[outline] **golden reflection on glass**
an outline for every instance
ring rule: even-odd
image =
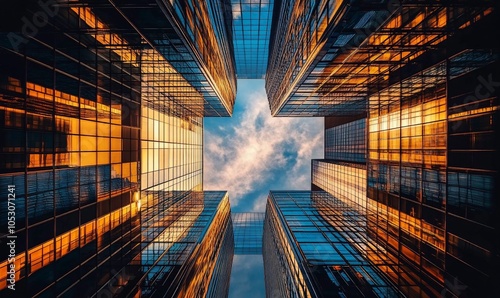
[[[366,170],[363,166],[341,162],[337,163],[315,160],[313,160],[312,177],[312,183],[331,194],[334,197],[339,199],[349,206],[366,208]]]
[[[426,47],[433,47],[443,43],[448,37],[451,28],[462,29],[492,12],[492,9],[476,8],[470,10],[473,21],[456,19],[454,9],[443,6],[433,6],[423,10],[404,4],[395,11],[385,11],[386,6],[366,13],[360,20],[365,20],[382,26],[375,31],[371,28],[364,28],[362,23],[352,34],[344,34],[331,41],[328,49],[323,47],[327,39],[323,38],[320,44],[315,44],[316,38],[320,40],[322,32],[328,32],[325,27],[340,26],[336,20],[343,17],[342,2],[334,2],[334,7],[324,10],[329,12],[329,23],[323,24],[322,10],[318,10],[318,15],[306,12],[301,5],[307,5],[299,1],[289,11],[283,10],[281,25],[284,29],[278,33],[276,44],[287,45],[274,48],[270,61],[280,61],[270,65],[267,77],[266,89],[269,97],[272,114],[289,115],[329,115],[346,113],[346,105],[350,104],[351,114],[361,113],[367,110],[362,98],[369,94],[372,88],[388,80],[390,74],[427,52]],[[309,73],[303,71],[315,58],[318,63]],[[311,20],[311,28],[301,28],[301,24],[308,24],[301,19]],[[314,45],[315,49],[304,50],[298,40],[309,46]],[[357,47],[350,44],[354,40],[363,42]],[[318,57],[320,49],[323,56]],[[304,38],[296,39],[303,34]],[[356,101],[361,102],[355,106]],[[315,22],[322,24],[317,26]]]
[[[208,292],[210,282],[213,276],[216,263],[218,258],[223,258],[227,256],[219,255],[224,238],[222,234],[226,232],[226,228],[230,219],[230,211],[229,200],[227,192],[218,206],[215,214],[199,245],[199,251],[196,252],[196,258],[194,262],[194,268],[196,268],[192,274],[192,277],[183,285],[178,293],[178,297],[197,297],[195,296],[205,297]]]
[[[221,102],[229,112],[231,114],[234,104],[236,93],[236,83],[233,76],[235,70],[229,70],[228,65],[232,62],[223,60],[229,58],[224,56],[224,52],[217,39],[216,33],[213,27],[217,24],[207,25],[212,23],[210,17],[211,12],[209,13],[206,2],[200,2],[193,11],[193,6],[189,5],[185,5],[177,11],[179,17],[188,19],[185,23],[187,31],[189,32],[197,50],[198,50],[207,69],[210,77],[208,81],[213,80],[213,87],[216,94],[221,98]],[[201,26],[198,24],[208,24]],[[178,2],[173,5],[179,5]]]
[[[189,190],[199,183],[193,180],[193,183],[176,183],[185,180],[193,171],[201,171],[202,164],[201,133],[202,128],[177,117],[163,114],[147,107],[142,107],[142,125],[141,158],[142,162],[141,171],[143,179],[141,181],[142,189],[155,190],[165,190],[163,183],[170,180],[170,184],[178,184],[177,188],[170,190]]]
[[[71,10],[77,14],[80,18],[87,25],[91,28],[96,29],[98,33],[92,35],[98,42],[104,45],[111,50],[121,57],[123,61],[128,62],[133,62],[137,67],[137,56],[136,52],[129,47],[127,42],[117,34],[109,33],[109,28],[102,22],[97,18],[90,7],[71,7]]]
[[[107,232],[117,227],[122,223],[135,217],[138,211],[135,202],[134,202],[103,216],[94,221],[89,222],[62,234],[50,240],[36,246],[28,250],[28,264],[25,263],[25,252],[15,255],[16,279],[20,278],[22,272],[28,272],[31,274],[55,261],[55,259],[59,259],[76,249],[82,247],[88,243],[97,239],[97,244],[98,248],[102,246],[102,236]],[[7,268],[9,264],[7,260],[0,264],[0,290],[6,288],[7,284]],[[55,250],[54,247],[54,240],[55,242]]]

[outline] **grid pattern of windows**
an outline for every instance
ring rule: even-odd
[[[95,292],[106,280],[101,278],[114,270],[119,270],[133,258],[139,241],[139,210],[137,202],[139,187],[139,134],[140,72],[135,54],[125,41],[110,33],[91,39],[84,32],[70,36],[58,30],[40,30],[18,53],[11,43],[5,43],[6,35],[2,34],[1,52],[0,105],[0,125],[2,140],[0,184],[5,185],[16,184],[17,203],[16,222],[16,289],[21,296],[31,297],[43,293],[54,296],[84,291]],[[56,17],[73,31],[90,28],[87,21],[93,18],[89,10],[68,9]],[[0,289],[6,289],[7,254],[3,255],[0,265]],[[6,209],[2,209],[2,224],[7,225]],[[112,41],[116,44],[112,49],[108,44]],[[96,27],[101,23],[93,22]]]
[[[429,49],[446,41],[450,32],[463,30],[493,11],[485,5],[480,4],[446,7],[445,4],[427,6],[423,10],[418,1],[408,1],[395,5],[391,1],[371,2],[368,9],[363,2],[353,4],[347,1],[283,1],[272,28],[276,34],[271,42],[271,48],[266,87],[273,116],[306,116],[355,115],[366,111],[368,106],[366,100],[373,91],[388,85],[386,81],[398,80],[392,76],[402,69],[401,75],[405,76],[405,65],[418,58],[430,60],[424,55]]]
[[[269,42],[271,31],[272,15],[274,4],[274,0],[260,0],[256,1],[236,0],[232,0],[233,32],[233,38],[237,75],[239,79],[263,79],[266,73],[269,49]]]
[[[490,286],[494,270],[491,265],[493,244],[490,240],[494,229],[492,199],[495,193],[494,182],[495,173],[491,167],[491,161],[495,159],[491,154],[496,150],[494,145],[486,145],[480,136],[477,143],[469,135],[485,133],[486,139],[493,136],[492,126],[495,122],[491,104],[499,94],[491,94],[487,104],[483,107],[479,98],[470,98],[475,108],[467,100],[461,108],[454,107],[469,94],[459,84],[471,86],[468,82],[481,75],[492,74],[495,63],[490,60],[498,54],[482,55],[482,51],[465,50],[448,60],[414,73],[409,77],[370,96],[369,131],[368,193],[369,201],[367,209],[370,235],[391,254],[399,256],[400,266],[408,273],[405,284],[400,284],[407,295],[439,295],[444,285],[455,278],[466,284],[471,293],[479,293]],[[464,153],[472,149],[474,164],[470,163]],[[463,124],[471,119],[478,120],[474,125]],[[450,110],[457,114],[449,115]]]
[[[382,204],[368,204],[370,214],[369,220],[378,226],[376,230],[378,239],[387,239],[388,250],[401,253],[401,262],[410,270],[410,284],[422,285],[416,290],[408,287],[408,295],[439,295],[437,284],[444,282],[445,218],[445,181],[444,177],[446,161],[446,67],[443,63],[438,65],[415,74],[409,78],[378,93],[370,98],[369,133],[369,150],[368,197]],[[435,183],[434,192],[428,187]]]
[[[366,208],[368,235],[396,264],[396,270],[389,274],[407,296],[421,296],[458,295],[451,284],[466,285],[467,296],[487,296],[497,280],[498,246],[490,239],[498,239],[499,222],[492,219],[499,214],[494,198],[498,197],[498,96],[499,92],[493,83],[498,75],[498,44],[488,41],[476,45],[475,40],[498,26],[498,4],[471,2],[430,5],[409,1],[388,6],[389,1],[371,5],[369,9],[357,4],[334,1],[334,20],[327,19],[321,42],[304,44],[313,31],[306,28],[314,18],[309,8],[319,2],[288,1],[281,3],[276,12],[272,30],[277,33],[272,41],[266,86],[272,114],[280,116],[329,116],[346,119],[367,113],[367,192]],[[344,128],[338,125],[333,128],[327,126],[324,155],[337,161],[352,160],[343,151],[344,142],[353,141],[352,151],[356,146],[357,127],[352,126],[342,138],[327,133]],[[317,176],[313,187],[333,191],[342,189],[344,181],[335,180],[345,176],[337,172],[325,179],[326,169],[316,164]],[[317,47],[308,52],[308,46]],[[347,197],[340,195],[342,202]],[[349,199],[356,197],[348,194]]]
[[[229,276],[234,245],[228,199],[224,192],[202,193],[202,116],[229,115],[234,102],[235,82],[227,24],[220,6],[205,2],[184,1],[195,5],[197,34],[208,38],[195,38],[200,44],[186,46],[155,0],[151,6],[102,3],[97,7],[78,1],[50,8],[59,11],[22,44],[12,43],[1,19],[0,36],[0,184],[16,186],[16,289],[21,296],[99,296],[122,291],[147,296],[157,290],[166,290],[157,286],[160,282],[186,297],[227,295]],[[7,290],[8,252],[0,260],[0,294]],[[16,13],[36,18],[37,7],[26,9],[14,6]],[[7,227],[7,209],[1,209],[2,223]],[[4,242],[7,235],[0,234]]]
[[[465,52],[450,60],[451,79],[448,85],[448,155],[447,189],[447,255],[446,266],[457,272],[462,272],[461,279],[475,289],[480,289],[480,295],[487,295],[487,290],[497,284],[498,276],[495,256],[499,254],[496,239],[500,228],[498,219],[499,177],[499,110],[499,101],[500,91],[496,88],[487,88],[490,78],[500,78],[499,51],[488,52],[475,50]]]
[[[374,108],[369,120],[369,153],[370,159],[376,159],[389,162],[401,162],[411,164],[423,164],[433,168],[441,168],[445,165],[446,155],[446,112],[445,65],[441,63],[438,67],[429,69],[406,80],[399,85],[395,85],[370,97],[370,106]],[[400,97],[393,95],[400,93]]]
[[[205,112],[204,116],[231,116],[233,109],[236,93],[236,81],[233,51],[230,41],[231,35],[230,16],[229,12],[230,8],[229,0],[218,1],[212,0],[203,1],[183,0],[176,0],[162,2],[150,1],[152,4],[165,5],[165,9],[179,22],[183,30],[187,35],[187,40],[177,34],[173,30],[169,30],[164,33],[170,43],[166,47],[164,42],[158,43],[159,51],[173,64],[176,69],[182,69],[182,73],[187,77],[189,82],[201,92],[210,105]],[[146,9],[150,14],[154,10],[158,10],[157,14],[161,14],[162,7],[151,7],[145,8],[141,5],[141,9]],[[163,28],[163,19],[159,17],[158,28]],[[151,37],[156,37],[158,33],[154,32]],[[135,7],[133,13],[137,13]],[[150,20],[142,20],[143,23]]]
[[[235,250],[235,254],[249,255],[250,254],[262,254],[262,244],[263,226],[265,213],[233,213],[232,217],[234,233]]]
[[[148,236],[155,234],[154,241],[145,241],[143,251],[132,262],[128,267],[135,268],[140,268],[140,273],[144,274],[144,278],[136,279],[140,284],[135,285],[132,292],[148,297],[161,294],[170,297],[206,297],[208,293],[227,295],[232,256],[234,247],[229,203],[227,192],[192,192],[183,196],[182,200],[171,206],[165,208],[165,214],[169,215],[163,217],[163,227],[151,225],[145,227],[143,234]],[[154,229],[161,229],[160,233],[156,236]],[[161,287],[157,284],[165,284]]]
[[[171,79],[175,85],[178,78],[177,74],[164,73],[164,70],[169,68],[169,64],[156,52],[148,51],[142,68],[143,74],[141,118],[141,190],[148,192],[180,192],[194,189],[201,190],[202,176],[202,119],[198,114],[186,109],[182,103],[189,100],[184,90],[190,91],[189,87],[174,88],[170,86]],[[167,93],[171,96],[181,95],[179,102],[168,102]],[[145,209],[150,207],[147,197],[143,196]],[[196,95],[192,100],[196,102],[200,98]],[[155,202],[151,207],[158,208]],[[157,214],[162,210],[157,210]]]
[[[195,116],[202,117],[204,113],[205,102],[202,96],[172,65],[161,55],[156,51],[152,49],[143,49],[141,52],[141,75],[142,79],[141,90],[142,104],[143,108],[151,108],[164,114],[179,117],[191,122],[196,123]],[[165,100],[165,96],[175,100],[176,104],[171,104],[169,100]],[[153,131],[148,131],[149,135]]]
[[[353,121],[330,128],[325,129],[325,159],[330,159],[347,161],[365,163],[366,161],[366,119],[362,119]]]
[[[369,262],[365,255],[367,251],[363,250],[359,251],[344,235],[349,235],[361,242],[363,228],[361,216],[342,215],[355,213],[354,209],[348,207],[338,208],[339,202],[331,204],[323,202],[337,200],[324,192],[297,191],[293,192],[282,191],[280,192],[271,192],[268,198],[264,232],[264,259],[266,278],[266,290],[268,295],[272,295],[275,291],[286,296],[307,297],[321,297],[324,293],[343,294],[348,296],[364,294],[379,297],[396,296],[397,292],[378,269]]]
[[[284,101],[289,99],[289,93],[296,94],[288,103],[281,115],[296,115],[311,115],[311,110],[320,108],[314,98],[319,94],[315,94],[310,83],[306,81],[302,90],[296,90],[297,82],[303,79],[303,69],[309,67],[317,52],[323,43],[324,34],[328,26],[334,23],[334,17],[345,5],[344,1],[335,1],[322,0],[318,1],[281,1],[280,6],[276,8],[273,18],[273,36],[270,47],[270,57],[266,80],[266,89],[270,102],[271,111],[274,116],[283,108]],[[311,98],[311,102],[304,101]]]
[[[133,275],[145,277],[145,281],[137,284],[129,285],[130,290],[144,296],[154,296],[159,289],[156,284],[165,283],[165,291],[174,296],[177,290],[186,295],[197,295],[198,291],[206,293],[210,279],[207,271],[215,268],[216,257],[212,258],[213,263],[207,263],[206,271],[200,271],[200,277],[191,281],[182,279],[185,274],[193,274],[186,262],[197,262],[196,256],[206,258],[217,251],[217,246],[210,252],[206,246],[199,256],[194,246],[203,240],[202,231],[210,225],[210,213],[216,213],[220,200],[228,198],[223,194],[218,193],[210,194],[199,193],[202,189],[202,119],[197,110],[189,109],[192,105],[182,105],[191,101],[197,105],[201,98],[176,73],[165,59],[154,50],[144,52],[142,68],[141,145],[141,254],[137,256],[129,267],[136,269]],[[219,241],[224,234],[225,228],[219,234],[212,241]],[[178,284],[181,289],[176,288]]]
[[[366,209],[366,166],[342,162],[336,162],[324,160],[312,160],[312,184],[329,193],[334,197],[342,201],[349,206],[359,206]]]
[[[100,7],[105,10],[103,14],[112,14],[116,8],[131,22],[145,40],[144,44],[150,45],[162,55],[204,99],[203,116],[228,116],[232,114],[236,92],[236,81],[231,33],[230,5],[229,0],[221,1],[210,0],[202,1],[185,0],[163,1],[147,0],[139,3],[123,2],[118,2],[113,5],[106,3],[99,3]],[[129,34],[130,29],[126,21],[112,23],[115,28]],[[133,36],[129,39],[137,42],[136,46],[142,48],[141,38]]]
[[[226,225],[226,230],[222,236],[216,235],[222,238],[222,243],[218,252],[217,253],[217,259],[212,275],[206,296],[215,298],[222,297],[227,297],[229,293],[230,282],[232,267],[235,246],[234,241],[233,229],[231,223],[231,218]]]

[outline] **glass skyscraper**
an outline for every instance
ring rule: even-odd
[[[267,297],[398,297],[398,292],[383,273],[368,261],[367,255],[373,251],[361,241],[366,233],[362,217],[351,208],[325,192],[295,191],[271,191],[267,203],[263,242],[263,251]]]
[[[145,249],[126,268],[127,273],[132,272],[135,276],[123,291],[129,298],[138,295],[142,297],[222,297],[227,296],[234,248],[233,235],[233,228],[231,222],[229,200],[226,192],[208,191],[204,192],[193,192],[181,197],[177,196],[178,201],[170,206],[160,203],[159,208],[164,209],[165,215],[161,218],[162,224],[152,221],[152,225],[143,228],[151,238],[145,241]],[[160,231],[160,235],[154,236],[156,231]]]
[[[260,0],[256,1],[240,0],[231,0],[233,21],[233,40],[237,75],[238,79],[264,79],[269,57],[269,50],[274,4],[275,0]]]
[[[220,1],[149,1],[140,3],[132,1],[26,1],[3,7],[0,25],[0,123],[1,130],[0,177],[2,199],[15,196],[11,208],[0,208],[1,225],[0,296],[14,294],[19,297],[140,296],[149,297],[206,295],[216,297],[227,295],[233,248],[233,238],[228,196],[223,192],[202,192],[203,116],[231,116],[236,91],[230,5]]]
[[[499,26],[498,3],[491,1],[463,1],[451,3],[424,3],[416,1],[365,1],[352,3],[347,1],[288,1],[276,6],[274,19],[266,86],[272,114],[278,116],[325,116],[325,159],[312,161],[312,191],[325,191],[341,202],[359,210],[366,221],[366,243],[370,243],[382,258],[370,261],[382,268],[405,296],[413,297],[490,296],[498,280],[499,250],[498,192],[499,178],[498,112],[499,46],[496,30]]]

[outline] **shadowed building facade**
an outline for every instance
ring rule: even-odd
[[[382,267],[404,295],[412,297],[461,296],[486,296],[498,289],[499,241],[499,179],[499,61],[500,47],[498,35],[499,6],[495,1],[465,1],[450,3],[411,1],[284,1],[276,5],[272,33],[266,87],[272,114],[278,116],[325,116],[325,159],[312,161],[312,190],[324,190],[340,201],[358,210],[366,220],[366,241],[373,244],[379,255],[388,258],[370,261]]]
[[[366,235],[366,224],[361,216],[348,206],[325,192],[295,191],[271,191],[268,198],[264,226],[263,251],[267,297],[397,297],[399,293],[390,282],[366,257],[374,252],[361,241]]]
[[[269,50],[274,3],[274,0],[260,0],[256,1],[240,0],[231,0],[233,21],[233,38],[236,66],[236,70],[238,79],[264,79],[266,74],[267,65],[269,57]]]
[[[4,7],[0,24],[0,179],[2,199],[15,192],[15,220],[8,225],[8,208],[0,208],[1,225],[12,230],[3,230],[1,235],[0,278],[0,296],[11,294],[6,269],[15,264],[15,294],[25,297],[92,296],[135,296],[155,297],[198,294],[217,297],[227,295],[233,248],[232,228],[227,195],[222,192],[202,192],[203,116],[229,116],[232,112],[236,90],[229,3],[217,1],[150,1],[138,3],[131,1],[25,1]],[[10,236],[15,236],[15,259],[9,261],[6,243],[11,240]]]

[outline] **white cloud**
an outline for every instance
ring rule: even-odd
[[[243,106],[244,111],[240,122],[231,127],[227,125],[215,125],[225,127],[214,131],[205,128],[204,183],[204,189],[219,189],[228,190],[232,206],[235,207],[242,203],[243,197],[252,210],[246,211],[265,211],[265,202],[269,189],[310,189],[310,159],[315,158],[321,158],[323,150],[323,118],[291,118],[271,117],[267,99],[262,82],[253,80],[249,81],[239,80],[238,93],[252,90],[245,94],[239,94],[237,103]],[[268,185],[271,179],[282,181],[280,185]],[[231,119],[220,118],[229,123]]]
[[[234,19],[238,19],[241,15],[241,9],[239,4],[233,4],[232,9],[233,20]]]

